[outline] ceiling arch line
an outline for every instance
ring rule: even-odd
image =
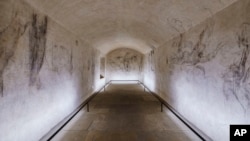
[[[151,45],[145,41],[145,40],[133,37],[126,34],[122,34],[121,33],[117,34],[100,39],[96,41],[91,45],[96,48],[101,52],[102,56],[104,56],[111,51],[120,48],[128,48],[133,49],[143,54],[145,54],[151,51],[152,47],[152,45]]]

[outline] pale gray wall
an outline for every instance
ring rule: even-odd
[[[0,141],[37,141],[55,125],[76,108],[85,99],[95,90],[104,84],[104,80],[100,81],[100,61],[99,52],[88,45],[70,32],[66,30],[46,16],[40,13],[21,0],[19,1],[11,1],[5,0],[0,2],[0,15],[1,19],[0,30]]]
[[[168,42],[146,55],[145,62],[145,76],[144,81],[152,90],[156,92],[174,107],[180,113],[200,129],[214,140],[219,141],[229,141],[229,124],[250,124],[250,54],[250,18],[249,14],[250,10],[249,0],[241,0],[220,12],[215,15],[194,28]]]
[[[106,75],[107,81],[110,80],[142,80],[143,68],[143,54],[140,53],[140,52],[127,48],[121,48],[112,51],[106,55],[107,60],[106,65]]]

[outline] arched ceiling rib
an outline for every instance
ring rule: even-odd
[[[130,47],[144,53],[148,52],[153,47],[157,47],[180,33],[184,32],[203,21],[214,14],[238,0],[25,0],[30,4],[44,13],[50,16],[54,20],[86,41],[103,52],[106,53],[116,48],[123,47]]]

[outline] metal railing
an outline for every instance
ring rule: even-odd
[[[161,104],[161,112],[163,112],[163,106],[164,106],[171,112],[184,124],[196,135],[203,141],[212,141],[212,139],[210,138],[197,128],[186,119],[180,114],[169,104],[162,98],[157,94],[153,92],[143,83],[139,80],[111,80],[111,82],[114,81],[137,81],[137,83],[141,85],[143,88],[145,93],[146,90],[151,94],[157,99],[158,99]]]
[[[154,96],[160,101],[161,105],[161,112],[163,112],[163,105],[169,110],[184,124],[195,134],[203,141],[209,141],[213,140],[211,139],[201,131],[192,124],[180,114],[169,104],[162,98],[158,95],[150,90],[145,84],[138,80],[141,86],[142,85],[144,87],[144,91],[146,91],[146,88],[150,94],[151,93]]]
[[[57,134],[72,120],[79,112],[80,111],[86,106],[87,108],[87,112],[89,112],[89,102],[99,93],[103,90],[105,91],[105,88],[112,83],[111,82],[110,80],[109,82],[108,82],[96,92],[94,93],[85,100],[84,101],[81,105],[80,105],[69,115],[63,120],[59,123],[44,136],[39,140],[42,141],[49,141],[53,138],[54,138],[56,134]]]
[[[139,85],[143,86],[144,91],[146,91],[146,90],[156,98],[158,99],[161,104],[161,112],[163,112],[163,106],[164,106],[169,110],[183,123],[195,134],[199,137],[202,141],[211,140],[210,138],[200,131],[199,132],[197,131],[198,129],[182,116],[169,104],[162,98],[158,95],[150,90],[145,84],[138,80],[110,80],[98,91],[93,94],[89,97],[71,114],[58,124],[60,124],[60,126],[56,131],[49,135],[48,135],[51,131],[47,134],[46,133],[46,137],[43,137],[40,141],[46,140],[49,141],[61,130],[62,130],[64,126],[70,122],[75,116],[75,115],[79,113],[79,111],[83,109],[86,105],[87,107],[87,112],[89,112],[89,102],[99,93],[103,90],[105,91],[106,87],[111,84],[112,84],[113,81],[123,81],[121,82],[128,81],[136,81]],[[49,136],[49,138],[47,139],[43,139],[47,137]]]

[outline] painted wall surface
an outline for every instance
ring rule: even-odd
[[[234,4],[187,32],[182,34],[146,55],[145,60],[145,74],[144,83],[157,93],[173,106],[173,107],[193,124],[215,141],[229,141],[229,124],[250,124],[250,35],[250,2],[247,0],[243,0]]]
[[[1,19],[0,30],[0,141],[37,141],[53,127],[76,108],[85,99],[95,90],[104,84],[104,80],[99,82],[100,66],[99,52],[88,45],[66,30],[46,16],[33,9],[23,1],[5,0],[0,2],[0,15]]]
[[[107,58],[106,71],[107,79],[105,80],[141,80],[143,76],[142,75],[143,59],[143,55],[139,52],[131,49],[125,48],[122,48],[114,50],[107,54],[106,58]]]

